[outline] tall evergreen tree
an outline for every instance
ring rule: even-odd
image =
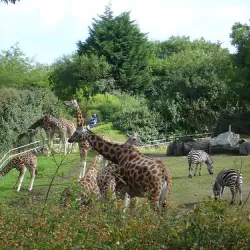
[[[149,63],[150,49],[146,34],[140,32],[139,27],[134,23],[136,22],[130,20],[130,12],[125,12],[115,17],[110,6],[107,6],[103,15],[98,16],[100,19],[93,19],[93,28],[89,28],[89,36],[84,43],[80,41],[77,44],[79,54],[94,54],[100,56],[105,56],[106,60],[111,66],[111,74],[115,81],[114,88],[125,92],[129,92],[133,94],[141,93],[148,88],[150,81]]]

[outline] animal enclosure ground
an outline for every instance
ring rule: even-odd
[[[238,169],[242,172],[244,180],[243,187],[243,203],[246,199],[250,188],[250,156],[211,155],[214,161],[214,174],[210,175],[208,174],[205,163],[202,167],[202,175],[191,178],[188,178],[188,170],[187,157],[179,156],[181,157],[167,157],[157,151],[152,152],[152,149],[150,152],[151,157],[157,157],[163,161],[171,173],[173,180],[173,185],[171,195],[171,204],[175,206],[179,206],[188,208],[192,208],[195,203],[210,198],[212,194],[212,187],[211,185],[219,172],[224,169],[234,168]],[[33,190],[30,194],[27,190],[30,179],[29,173],[27,171],[20,193],[17,193],[13,186],[16,182],[18,173],[15,169],[5,176],[0,181],[0,202],[5,202],[15,204],[17,204],[26,200],[31,200],[38,202],[43,202],[49,187],[51,181],[56,171],[57,166],[64,157],[57,155],[55,158],[57,165],[52,157],[44,156],[38,156],[38,174],[35,180]],[[58,202],[61,192],[72,183],[72,181],[77,179],[79,173],[79,169],[78,165],[79,161],[79,153],[74,153],[69,155],[63,160],[52,186],[49,198],[49,202]],[[229,188],[225,188],[224,192],[223,199],[230,201],[231,195]],[[90,166],[92,162],[93,157],[96,153],[91,152],[88,157],[87,165]]]

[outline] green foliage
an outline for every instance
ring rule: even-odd
[[[163,162],[168,164],[168,168],[173,176],[173,187],[170,199],[181,206],[177,207],[171,204],[160,213],[153,211],[145,199],[138,199],[137,205],[128,209],[124,212],[122,202],[118,201],[115,207],[113,202],[97,201],[87,206],[79,206],[73,200],[64,206],[58,203],[62,192],[71,181],[69,177],[74,178],[80,169],[76,167],[79,157],[78,153],[66,157],[52,186],[53,194],[43,212],[43,196],[58,165],[53,162],[51,157],[43,156],[38,157],[38,175],[35,181],[34,189],[30,195],[22,188],[20,194],[11,189],[12,201],[11,206],[1,200],[0,209],[0,227],[1,235],[0,248],[5,248],[15,249],[16,247],[28,249],[55,249],[59,248],[70,249],[195,249],[248,249],[250,236],[249,206],[248,201],[243,208],[237,205],[229,206],[229,198],[226,188],[222,202],[204,198],[212,189],[210,183],[215,177],[203,172],[201,177],[187,179],[188,167],[182,168],[187,163],[184,157],[170,157],[162,158]],[[225,156],[220,155],[213,157],[216,163],[215,171],[218,172],[226,166],[227,168],[236,167],[234,161],[244,159],[249,162],[249,157]],[[14,176],[8,175],[1,179],[0,188],[2,193],[1,198],[5,195],[6,191],[16,179],[17,171]],[[248,193],[249,181],[249,163],[241,168],[244,178],[243,198]],[[79,193],[78,187],[73,186],[72,193],[72,198],[77,198]],[[59,162],[61,156],[56,156]],[[29,180],[25,180],[27,186]]]
[[[0,133],[0,137],[1,143],[0,148],[0,152],[6,152],[6,150],[11,148],[18,144],[17,137],[21,134],[25,132],[30,125],[40,118],[45,114],[58,115],[63,108],[60,104],[55,104],[59,102],[57,98],[49,89],[33,89],[29,90],[12,88],[8,88],[2,87],[0,93],[0,118],[1,116],[0,124],[1,128]],[[27,142],[31,139],[27,138]]]
[[[232,32],[229,36],[233,39],[231,43],[237,48],[237,53],[233,56],[236,67],[236,74],[233,80],[234,84],[232,87],[235,92],[237,93],[238,97],[237,101],[238,101],[240,106],[241,106],[243,111],[249,110],[250,100],[249,102],[250,86],[250,31],[250,26],[246,24],[235,23],[232,28]]]
[[[163,59],[155,59],[152,63],[152,72],[154,76],[153,86],[148,96],[150,100],[151,106],[161,114],[167,124],[168,131],[172,132],[177,129],[181,131],[192,132],[210,131],[221,110],[226,106],[227,100],[228,86],[230,82],[230,76],[232,69],[231,59],[228,50],[223,49],[218,45],[208,43],[202,40],[200,41],[191,42],[184,38],[174,40],[173,38],[164,43],[166,50],[170,48],[169,54],[165,51],[162,55]],[[177,42],[176,47],[172,46]]]
[[[108,78],[109,66],[103,57],[98,57],[94,55],[84,55],[80,56],[76,55],[72,55],[68,56],[65,56],[59,59],[52,65],[52,69],[50,75],[50,81],[56,94],[62,99],[76,98],[83,99],[83,97],[88,98],[90,96],[100,92],[104,92],[109,90],[110,81]]]
[[[125,92],[129,92],[135,94],[139,94],[143,92],[147,89],[150,83],[149,64],[150,52],[150,48],[145,34],[141,33],[138,27],[134,22],[130,20],[130,12],[124,12],[118,16],[114,17],[110,6],[107,6],[103,15],[98,16],[100,19],[94,19],[93,28],[89,28],[89,36],[85,42],[79,41],[77,44],[78,48],[78,52],[80,55],[87,54],[94,54],[98,56],[104,56],[109,64],[111,65],[111,74],[115,81],[113,88]]]
[[[86,113],[86,119],[89,120],[90,116],[94,113],[96,113],[100,122],[105,122],[109,121],[112,122],[115,129],[125,132],[129,132],[133,131],[138,130],[140,134],[142,140],[147,140],[154,139],[159,137],[159,131],[161,131],[163,127],[162,119],[157,112],[150,111],[147,107],[147,103],[145,99],[141,97],[134,97],[128,94],[123,94],[116,92],[113,94],[99,94],[94,96],[87,100],[81,102],[81,106],[88,110]]]
[[[83,107],[86,112],[86,113],[88,120],[93,113],[97,113],[100,121],[112,121],[116,120],[120,113],[124,108],[132,108],[130,107],[138,108],[142,105],[146,105],[145,100],[142,98],[138,97],[134,97],[128,94],[122,94],[118,92],[114,92],[113,94],[98,94],[88,99],[86,99],[81,102],[81,106]]]
[[[18,44],[16,44],[6,51],[2,51],[0,55],[0,86],[24,87],[28,88],[29,87],[45,87],[45,88],[49,87],[48,76],[48,67],[34,62],[34,60],[27,57],[25,55],[19,48]]]
[[[138,131],[140,135],[141,140],[143,141],[147,141],[157,139],[159,136],[159,131],[162,126],[162,122],[160,116],[155,112],[150,112],[147,107],[148,106],[142,106],[138,108],[131,107],[125,108],[119,113],[119,116],[117,116],[115,121],[113,122],[114,128],[121,130],[125,132],[134,131]]]
[[[18,208],[11,206],[0,205],[1,216],[0,225],[3,231],[0,244],[0,248],[14,248],[16,246],[27,249],[49,249],[61,248],[70,249],[74,248],[89,249],[247,249],[249,245],[250,230],[249,225],[249,213],[243,210],[229,209],[225,203],[218,203],[204,202],[188,213],[185,213],[178,209],[169,208],[160,215],[152,211],[148,204],[143,205],[124,213],[118,208],[104,204],[97,203],[87,208],[83,207],[79,208],[72,206],[61,207],[56,205],[52,205],[46,208],[42,217],[39,213],[40,206],[30,203]]]

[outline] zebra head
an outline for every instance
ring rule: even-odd
[[[213,173],[213,164],[207,164],[207,167],[208,173],[212,175]]]
[[[220,186],[218,182],[216,180],[214,184],[212,184],[213,188],[214,199],[217,200],[219,198],[220,194]]]
[[[213,173],[213,161],[211,157],[207,154],[207,158],[205,162],[207,166],[208,173],[212,175]]]

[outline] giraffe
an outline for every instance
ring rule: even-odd
[[[67,132],[67,128],[65,124],[64,124],[58,119],[50,115],[46,115],[44,116],[38,120],[28,128],[28,131],[36,130],[39,127],[43,128],[46,134],[48,141],[48,143],[50,148],[53,148],[53,138],[55,133],[58,133],[60,138],[59,151],[60,152],[61,151],[61,147],[64,146],[64,153],[66,156],[67,140],[66,142]],[[49,149],[48,155],[51,153]]]
[[[11,170],[14,168],[16,168],[20,173],[17,180],[15,188],[18,182],[18,186],[17,190],[19,193],[27,168],[28,168],[31,177],[30,184],[28,190],[31,191],[33,187],[34,181],[36,175],[37,157],[36,155],[30,152],[28,152],[16,156],[10,160],[6,166],[0,171],[0,178],[1,178],[7,174]]]
[[[111,162],[109,162],[107,166],[104,167],[98,175],[97,178],[97,184],[100,190],[101,195],[106,199],[111,198],[111,199],[115,199],[116,198],[115,189],[116,185],[115,176],[116,170],[118,167],[118,165]],[[141,146],[142,142],[138,133],[134,131],[133,135],[126,134],[128,137],[127,141],[123,145],[128,145]],[[129,196],[127,196],[127,201],[126,199],[125,203],[128,204]]]
[[[79,180],[83,178],[85,176],[87,161],[86,163],[88,151],[92,148],[87,140],[83,140],[79,142],[78,142],[80,154],[80,169]],[[73,100],[65,101],[64,100],[64,104],[67,106],[71,106],[75,108],[76,114],[77,125],[77,129],[80,129],[84,127],[84,119],[82,113],[82,112],[76,99],[71,99]],[[108,137],[104,136],[103,135],[103,139],[110,141],[110,140]],[[107,165],[107,161],[105,161],[105,165]]]
[[[92,164],[86,173],[86,175],[81,179],[77,182],[84,188],[84,190],[81,194],[81,198],[77,198],[76,200],[78,201],[82,200],[85,205],[89,204],[91,196],[96,198],[99,199],[101,195],[100,194],[100,190],[97,184],[97,177],[98,173],[97,166],[101,161],[103,159],[99,156],[101,155],[96,155]],[[63,192],[62,195],[67,198],[64,200],[68,200],[72,196],[70,193],[70,188],[66,188]]]
[[[73,122],[62,117],[57,118],[66,126],[67,132],[67,138],[71,137],[74,133],[76,129],[76,128]],[[73,146],[73,143],[70,147],[70,145],[68,145],[67,152],[70,153],[72,152],[74,144]]]
[[[121,199],[125,199],[127,193],[131,198],[136,197],[148,197],[149,201],[156,207],[160,208],[165,205],[166,198],[168,195],[168,188],[172,185],[166,182],[171,176],[162,161],[149,158],[132,146],[115,144],[104,140],[99,136],[87,129],[82,127],[77,129],[73,136],[67,142],[79,142],[86,139],[96,151],[110,161],[118,165],[115,175],[116,185],[116,189],[120,194]]]

